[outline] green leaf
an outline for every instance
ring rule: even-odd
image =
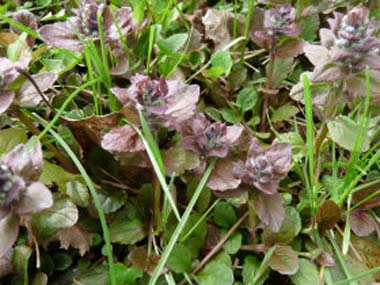
[[[8,152],[13,149],[16,145],[26,143],[28,139],[27,134],[25,129],[17,128],[12,127],[7,129],[0,130],[0,155],[4,154]]]
[[[224,228],[230,228],[237,220],[237,218],[235,210],[232,205],[224,201],[220,201],[215,207],[213,213],[215,223],[220,226]]]
[[[210,68],[206,73],[206,77],[215,78],[220,76],[224,74],[225,72],[225,71],[224,67],[218,66],[214,66]]]
[[[258,94],[255,88],[249,87],[250,88],[245,88],[240,91],[237,95],[236,104],[240,109],[242,112],[246,112],[252,110],[256,104],[258,100]]]
[[[181,244],[175,244],[171,253],[168,259],[167,264],[168,268],[177,273],[181,273],[189,271],[191,267],[191,263],[192,261],[191,256],[192,256],[191,252],[188,248]]]
[[[319,285],[320,283],[319,272],[315,264],[312,262],[304,258],[300,258],[299,263],[299,269],[296,273],[296,274],[290,276],[290,278],[295,285],[302,285],[306,284],[311,285]]]
[[[286,120],[290,119],[294,116],[299,112],[299,110],[296,106],[289,104],[285,104],[274,111],[271,117],[272,121],[273,122],[277,122]]]
[[[290,144],[292,148],[292,158],[294,162],[297,162],[301,160],[306,155],[307,151],[307,149],[304,141],[301,135],[297,132],[286,132],[288,133],[283,133],[278,136],[275,140],[275,142],[286,142]]]
[[[332,121],[329,121],[327,125],[328,126],[329,134],[332,140],[345,149],[350,151],[354,150],[356,138],[359,133],[359,124],[348,117],[343,115],[340,115]],[[363,142],[361,151],[364,152],[369,149],[370,141],[370,137],[364,132],[362,135]]]
[[[211,61],[212,68],[207,72],[206,76],[211,77],[215,77],[219,76],[223,74],[227,76],[230,74],[233,63],[232,57],[231,56],[229,52],[221,50],[220,50],[212,54],[210,61]]]
[[[100,265],[86,272],[82,273],[78,276],[74,278],[74,283],[80,285],[89,285],[87,284],[96,285],[108,285],[108,267],[105,265]]]
[[[55,270],[59,271],[63,271],[69,268],[71,265],[73,261],[71,257],[68,253],[67,253],[60,252],[53,255],[54,266]]]
[[[140,268],[133,266],[128,268],[126,274],[125,272],[125,277],[124,281],[128,284],[135,284],[132,282],[134,282],[138,279],[142,277],[143,277],[143,270],[140,269]]]
[[[242,115],[231,109],[226,107],[221,110],[222,111],[222,115],[224,120],[229,123],[234,124],[241,122],[243,118],[242,119]]]
[[[182,175],[186,170],[190,170],[195,168],[200,165],[200,161],[198,155],[191,151],[184,149],[181,145],[180,141],[175,144],[175,145],[171,147],[167,150],[163,151],[163,159],[166,170],[167,175],[171,177],[174,172],[178,176]]]
[[[204,111],[209,117],[215,121],[220,121],[222,118],[220,111],[218,109],[211,107],[206,107]]]
[[[83,179],[80,175],[76,175],[68,172],[64,169],[58,165],[48,162],[50,161],[44,160],[43,169],[42,173],[40,177],[39,181],[49,186],[53,183],[55,183],[58,187],[61,193],[66,194],[66,185],[68,182],[79,181],[83,181]]]
[[[36,274],[33,279],[31,285],[47,285],[48,283],[48,278],[47,274],[40,272]]]
[[[77,222],[78,218],[78,210],[74,203],[70,200],[66,198],[61,198],[54,201],[54,203],[52,207],[32,216],[32,224],[36,231],[40,237],[46,237],[54,234],[60,229],[73,226]]]
[[[145,230],[144,225],[139,219],[134,219],[129,221],[119,220],[112,222],[109,226],[110,238],[111,242],[119,243],[124,244],[134,244],[139,241],[145,238],[146,234]]]
[[[172,54],[178,52],[181,47],[186,43],[188,37],[188,33],[183,33],[179,34],[175,34],[166,39],[159,39],[157,40],[157,44],[161,51],[166,54]]]
[[[84,208],[88,206],[89,204],[89,193],[87,187],[83,184],[77,181],[70,181],[66,183],[66,193],[77,206],[84,207]]]
[[[285,79],[289,76],[293,69],[293,58],[281,59],[277,57],[275,60],[274,69],[274,74],[273,76],[275,80],[274,81],[274,88],[278,88],[284,79]]]
[[[249,255],[245,257],[244,261],[242,274],[243,278],[243,284],[252,285],[263,285],[266,280],[269,276],[270,272],[269,268],[267,268],[257,281],[254,284],[253,281],[255,279],[259,272],[258,272],[261,263],[255,256]]]
[[[309,42],[313,42],[317,37],[317,32],[319,29],[320,22],[318,13],[314,13],[306,17],[302,17],[300,22],[301,28],[301,32],[302,30],[300,37],[305,40]]]
[[[131,1],[131,2],[133,9],[133,18],[137,20],[138,24],[139,23],[143,20],[145,16],[145,12],[146,2],[144,1],[136,0]]]
[[[211,190],[207,187],[205,187],[200,195],[200,196],[195,206],[196,209],[201,213],[207,210],[210,202],[211,196]],[[187,180],[186,195],[187,199],[190,200],[195,191],[197,187],[198,181],[199,180],[194,177],[192,177]]]
[[[229,254],[235,254],[239,251],[242,244],[242,234],[239,232],[234,232],[229,238],[224,245],[224,250]]]
[[[15,246],[12,258],[12,263],[17,273],[24,276],[24,281],[26,277],[27,279],[28,277],[28,269],[29,259],[33,252],[32,248],[26,245]]]
[[[219,253],[214,259],[209,262],[202,271],[198,274],[198,278],[200,282],[200,285],[216,285],[214,284],[223,285],[232,285],[234,281],[234,277],[233,272],[231,268],[232,264],[229,255],[224,252]]]
[[[23,49],[24,51],[27,47],[26,39],[27,37],[27,33],[23,32],[17,39],[16,41],[8,46],[7,53],[7,57],[14,62],[16,62],[20,56],[22,52]]]
[[[72,69],[80,62],[81,58],[81,54],[78,52],[73,52],[66,50],[56,50],[51,58],[42,58],[41,61],[43,63],[44,67],[44,71],[48,71],[56,73],[60,75]]]
[[[125,203],[125,196],[124,194],[120,192],[111,194],[104,192],[99,192],[98,194],[103,210],[105,214],[112,213],[120,209]]]
[[[271,245],[274,244],[290,244],[300,231],[302,226],[301,222],[301,218],[299,214],[295,208],[291,207],[287,207],[285,210],[285,217],[283,221],[280,229],[278,232],[274,232],[267,226],[264,227],[263,237],[265,244]]]

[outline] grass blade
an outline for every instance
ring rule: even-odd
[[[108,261],[109,267],[109,277],[111,285],[116,285],[116,279],[114,265],[113,261],[112,246],[110,240],[109,232],[104,212],[99,198],[94,185],[91,179],[75,154],[69,146],[62,137],[51,128],[48,127],[49,124],[36,115],[34,115],[35,119],[44,126],[47,131],[51,134],[64,149],[75,165],[78,169],[91,193],[96,208],[99,216],[103,233],[103,237],[105,242],[105,249]]]
[[[309,193],[310,203],[312,214],[313,216],[316,212],[316,197],[315,189],[314,166],[314,146],[313,123],[313,119],[312,106],[310,86],[309,80],[306,75],[303,76],[304,92],[305,109],[306,123],[306,140],[308,157],[309,171],[309,184],[310,182]]]
[[[216,163],[216,159],[213,159],[206,170],[186,209],[180,221],[172,235],[167,246],[161,256],[160,260],[155,269],[152,275],[148,284],[151,285],[155,285],[159,276],[169,257],[173,249],[173,248],[185,226],[188,219],[202,191],[205,186],[208,179]]]

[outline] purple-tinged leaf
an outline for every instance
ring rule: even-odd
[[[341,216],[341,211],[339,207],[334,201],[330,200],[326,200],[318,210],[316,219],[318,224],[318,229],[322,232],[329,229],[332,229],[339,220],[340,220]]]
[[[37,181],[40,176],[42,172],[43,162],[43,157],[41,145],[39,141],[34,144],[32,148],[28,148],[27,144],[22,144],[18,145],[14,148],[1,159],[1,163],[5,164],[12,170],[14,174],[19,176],[23,178],[27,181]],[[33,141],[34,137],[32,137],[29,142]]]
[[[31,29],[32,30],[37,31],[38,27],[37,20],[34,14],[30,12],[27,10],[18,10],[12,15],[12,19],[17,22]],[[33,46],[35,42],[35,38],[29,35],[27,38],[27,42],[30,47],[32,47]],[[13,26],[11,26],[11,30],[17,34],[21,34],[23,32]]]
[[[293,58],[303,53],[304,45],[304,41],[300,39],[290,39],[286,41],[283,44],[278,47],[275,53],[277,57],[284,59],[289,58]]]
[[[234,168],[234,161],[227,159],[222,159],[217,161],[213,170],[207,182],[206,186],[213,190],[220,191],[224,191],[237,188],[240,185],[241,181],[237,174],[235,174],[233,170]]]
[[[18,214],[22,215],[27,214],[36,213],[51,207],[53,204],[53,197],[51,191],[43,184],[39,182],[34,182],[27,187],[25,191],[21,196],[19,201],[15,202],[16,209]]]
[[[9,274],[14,273],[14,267],[12,263],[13,249],[11,249],[3,255],[0,259],[0,278],[2,278],[8,275]]]
[[[278,232],[281,228],[281,226],[285,216],[285,211],[283,203],[282,196],[277,193],[273,195],[268,195],[259,191],[254,191],[254,197],[253,202],[255,210],[262,223],[266,225],[274,232]]]
[[[11,105],[15,97],[15,93],[13,90],[10,90],[6,91],[0,91],[0,114],[4,113]]]
[[[366,211],[360,208],[356,209],[354,209],[350,214],[350,225],[352,230],[356,235],[360,237],[364,237],[368,236],[376,230],[376,222],[373,217],[369,215]]]
[[[59,239],[61,246],[59,247],[67,250],[70,246],[71,247],[78,249],[81,256],[82,256],[91,249],[90,248],[90,247],[92,243],[93,233],[91,233],[85,230],[85,229],[78,225],[74,225],[74,226],[62,229],[55,235]]]
[[[19,231],[19,219],[17,215],[10,211],[4,218],[0,220],[0,260],[4,255],[8,254],[7,253],[12,247],[17,238]]]
[[[113,152],[121,152],[119,153],[128,152],[137,152],[146,151],[143,143],[134,129],[128,125],[118,128],[113,129],[109,132],[104,135],[101,144],[102,148],[108,151]]]
[[[82,51],[82,45],[75,32],[73,29],[73,25],[68,22],[57,22],[53,24],[49,24],[44,26],[39,29],[39,34],[42,39],[47,43],[52,46],[70,50],[71,51]]]
[[[93,147],[100,146],[102,139],[102,135],[104,131],[117,127],[122,114],[115,112],[109,114],[100,116],[94,115],[81,119],[61,118],[65,124],[69,127],[75,138],[81,146],[84,152],[86,152]]]
[[[42,100],[42,99],[38,92],[32,83],[28,79],[21,87],[19,91],[19,95],[18,99],[20,106],[30,107],[37,106]],[[53,84],[57,80],[58,76],[56,73],[50,72],[42,72],[31,76],[33,77],[38,86],[42,93],[43,92],[49,89]]]
[[[311,63],[315,66],[322,66],[332,61],[330,54],[328,49],[323,46],[318,45],[306,44],[304,46],[304,51],[305,55]]]
[[[269,267],[278,272],[285,275],[291,275],[295,274],[298,270],[299,266],[298,253],[293,250],[290,246],[283,246],[277,245],[273,254],[270,258],[268,262]]]

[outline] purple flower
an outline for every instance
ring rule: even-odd
[[[297,38],[301,34],[301,29],[300,25],[296,23],[296,10],[288,4],[279,4],[268,10],[263,10],[259,8],[255,8],[255,13],[252,19],[252,27],[250,33],[251,38],[257,45],[274,53],[281,58],[289,58],[294,57],[301,53],[302,53],[303,41]]]
[[[321,45],[308,44],[304,45],[304,53],[309,60],[315,67],[313,71],[305,73],[308,77],[311,83],[331,83],[328,87],[324,86],[319,88],[312,88],[312,93],[313,103],[325,107],[336,104],[341,98],[338,94],[344,94],[346,98],[351,100],[356,96],[364,96],[366,88],[365,75],[363,71],[367,65],[370,69],[371,87],[371,98],[378,101],[380,96],[380,86],[379,82],[380,74],[380,56],[379,52],[380,44],[380,40],[375,34],[375,29],[369,18],[369,10],[360,5],[349,11],[345,14],[334,12],[334,17],[328,20],[331,29],[320,29]],[[292,88],[290,95],[294,100],[303,101],[303,85],[302,80]]]
[[[334,12],[334,18],[330,18],[328,21],[331,29],[321,29],[320,33],[322,45],[330,50],[331,57],[333,61],[338,62],[349,67],[354,71],[359,71],[365,68],[366,65],[373,69],[380,69],[380,64],[376,62],[371,63],[372,60],[366,60],[366,56],[375,57],[376,49],[380,47],[380,39],[375,36],[375,28],[369,18],[369,10],[361,5],[352,9],[345,15],[338,12]],[[377,62],[380,58],[380,57],[377,57]]]
[[[183,136],[182,145],[185,149],[191,150],[204,157],[218,157],[222,158],[226,157],[231,147],[238,139],[243,131],[243,127],[240,125],[227,126],[223,123],[220,122],[212,123],[207,119],[205,115],[201,113],[197,113],[192,119],[186,122],[179,129]]]
[[[289,37],[296,37],[300,34],[301,30],[299,24],[295,23],[296,17],[296,10],[291,5],[287,4],[277,5],[271,9],[264,12],[264,27],[266,30],[266,34],[274,39],[277,39],[285,35]]]
[[[280,5],[275,5],[272,9],[264,11],[262,16],[263,18],[262,22],[259,24],[261,27],[254,25],[253,28],[254,30],[252,36],[254,41],[260,46],[262,46],[262,40],[269,41],[273,44],[277,43],[283,36],[296,37],[300,34],[301,30],[300,26],[295,22],[296,18],[296,11],[293,7],[288,4],[278,4]],[[262,13],[262,9],[258,11]]]
[[[166,126],[174,126],[190,118],[194,114],[199,96],[199,86],[195,85],[188,85],[176,80],[166,80],[162,78],[159,80],[153,80],[146,76],[138,74],[131,78],[132,85],[128,89],[116,87],[111,89],[112,92],[124,106],[128,106],[133,105],[136,109],[141,110],[146,117],[152,122],[155,120],[160,124]]]
[[[247,184],[255,186],[259,190],[267,194],[271,195],[276,193],[278,189],[280,180],[284,179],[287,175],[290,167],[292,154],[291,147],[288,143],[276,143],[266,149],[262,148],[258,142],[255,139],[251,144],[247,155],[247,159],[245,163],[245,169],[244,174],[242,177],[242,181]]]
[[[5,242],[0,245],[0,257],[11,248],[18,235],[18,226],[19,216],[28,215],[39,212],[45,209],[50,208],[53,204],[53,198],[49,189],[38,180],[42,172],[43,160],[41,145],[38,141],[30,150],[28,144],[20,144],[15,147],[0,160],[0,231],[2,234],[2,240]],[[34,141],[32,137],[30,141]],[[4,230],[8,231],[5,234]]]
[[[82,1],[79,9],[72,9],[75,15],[64,22],[58,22],[46,25],[40,28],[39,33],[42,39],[49,44],[56,47],[63,48],[73,51],[82,51],[83,47],[82,46],[81,38],[86,42],[88,39],[99,40],[99,30],[97,16],[98,12],[102,14],[103,26],[105,38],[106,42],[112,50],[117,51],[121,46],[121,42],[117,28],[113,20],[110,8],[105,4],[98,4],[93,0]],[[136,23],[132,16],[132,10],[128,7],[122,7],[114,12],[116,20],[124,38],[130,33],[136,30]]]

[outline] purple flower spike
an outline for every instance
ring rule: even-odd
[[[124,106],[133,105],[136,109],[141,110],[150,122],[155,122],[166,127],[174,127],[184,121],[192,117],[195,111],[200,92],[198,85],[188,85],[177,80],[166,80],[162,78],[159,80],[153,80],[146,76],[138,74],[131,78],[132,85],[128,89],[115,87],[110,90]]]
[[[280,180],[284,179],[287,175],[290,167],[292,154],[291,147],[288,143],[276,143],[264,150],[255,139],[252,143],[250,147],[245,165],[246,168],[245,173],[242,178],[243,182],[254,186],[261,191],[267,194],[271,195],[276,193],[278,189]]]
[[[40,28],[39,33],[42,39],[50,45],[61,48],[67,49],[73,51],[81,51],[83,50],[81,39],[82,39],[86,42],[88,39],[99,40],[99,29],[98,25],[97,14],[100,13],[102,17],[105,40],[109,47],[113,50],[115,55],[119,56],[122,45],[117,28],[113,20],[110,8],[105,4],[98,4],[93,0],[82,1],[80,9],[73,9],[73,11],[76,16],[70,18],[64,22],[58,22],[46,25]],[[130,33],[136,30],[136,22],[132,16],[132,10],[128,7],[122,7],[114,12],[115,17],[121,31],[122,36],[125,37]]]
[[[262,15],[263,19],[261,23],[258,23],[253,25],[252,37],[256,44],[267,49],[267,45],[273,46],[275,44],[284,36],[293,37],[297,37],[301,33],[301,29],[299,25],[295,22],[296,18],[296,11],[293,7],[288,4],[283,4],[281,5],[275,5],[272,9],[262,12],[262,10],[258,10]]]
[[[301,31],[300,26],[295,22],[296,18],[296,10],[292,6],[288,4],[282,5],[277,5],[273,8],[264,12],[264,26],[267,30],[267,34],[275,38],[280,37],[284,35],[291,37],[295,37],[299,35]]]
[[[192,120],[188,121],[186,126],[182,126],[180,130],[181,130],[183,136],[182,145],[185,149],[189,149],[202,156],[207,157],[218,157],[222,158],[226,157],[231,147],[238,139],[243,131],[243,127],[240,125],[226,126],[225,124],[220,122],[212,123],[208,121],[205,115],[200,113],[197,113]]]

